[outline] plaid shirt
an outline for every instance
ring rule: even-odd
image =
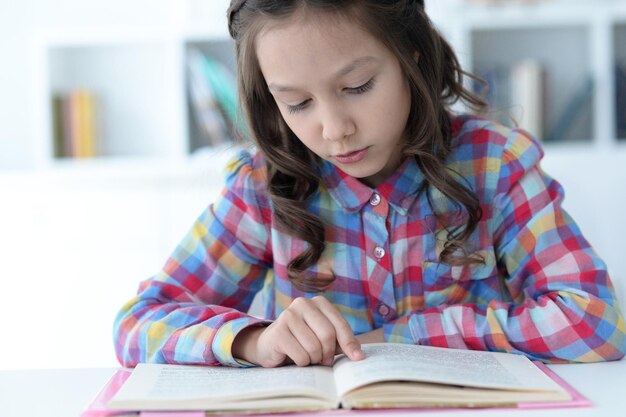
[[[538,142],[523,130],[512,130],[473,116],[452,117],[453,150],[446,165],[459,174],[478,196],[484,215],[468,242],[486,263],[462,267],[448,265],[437,260],[447,233],[433,213],[442,213],[452,225],[464,222],[456,206],[437,190],[429,189],[432,208],[425,192],[418,192],[425,178],[414,159],[407,159],[388,180],[374,190],[325,161],[321,165],[320,189],[308,199],[309,210],[324,219],[327,246],[319,262],[309,270],[312,275],[334,273],[335,280],[323,295],[337,307],[357,335],[382,327],[386,341],[458,348],[512,352],[548,362],[570,361],[585,362],[620,359],[626,351],[626,330],[605,265],[561,206],[563,195],[562,187],[538,168],[543,154]],[[266,188],[266,170],[263,156],[242,152],[226,167],[226,185],[218,201],[205,210],[158,274],[140,284],[138,295],[125,305],[115,320],[115,346],[119,361],[128,367],[140,362],[156,362],[246,366],[232,357],[231,344],[239,330],[265,321],[245,313],[260,290],[266,320],[276,319],[296,297],[313,297],[293,287],[287,278],[287,263],[304,249],[304,243],[276,229]]]

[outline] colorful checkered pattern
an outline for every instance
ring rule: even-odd
[[[457,116],[452,119],[453,151],[446,165],[461,176],[480,199],[484,216],[469,241],[471,249],[484,258],[485,264],[462,267],[446,265],[437,260],[447,234],[433,212],[442,213],[449,224],[464,224],[464,217],[456,215],[457,207],[437,190],[430,190],[431,208],[425,192],[419,193],[424,177],[414,159],[407,159],[394,175],[374,190],[326,162],[322,162],[320,188],[309,200],[309,209],[325,221],[327,247],[318,263],[307,272],[312,277],[333,274],[336,279],[323,295],[336,305],[357,335],[382,327],[387,341],[437,346],[520,353],[547,362],[569,361],[584,362],[620,359],[626,351],[625,322],[619,310],[604,262],[598,257],[568,214],[562,210],[563,189],[538,167],[543,154],[537,141],[523,130],[512,130],[473,116]],[[219,200],[207,208],[158,274],[140,285],[138,295],[125,305],[115,321],[115,345],[119,361],[126,366],[147,362],[248,366],[231,357],[232,340],[241,329],[265,321],[245,314],[256,294],[261,291],[265,320],[275,319],[297,297],[313,297],[294,288],[287,279],[286,264],[304,248],[304,243],[276,230],[266,189],[266,169],[262,156],[242,152],[227,167],[226,185]]]

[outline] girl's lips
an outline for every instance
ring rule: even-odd
[[[347,164],[354,163],[358,162],[365,158],[366,155],[369,148],[363,148],[365,149],[358,150],[347,154],[341,155],[336,155],[335,158],[338,161],[343,164]]]

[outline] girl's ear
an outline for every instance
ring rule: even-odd
[[[417,64],[419,62],[420,54],[418,51],[415,51],[413,55],[414,60],[416,63]]]

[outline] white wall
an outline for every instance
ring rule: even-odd
[[[30,368],[116,366],[112,342],[112,325],[115,314],[136,292],[139,282],[156,273],[197,216],[218,193],[221,185],[221,175],[217,172],[223,158],[205,162],[202,167],[192,165],[186,173],[154,175],[154,168],[135,176],[119,175],[113,170],[97,170],[58,172],[0,174],[2,201],[0,208],[0,262],[2,266],[0,281],[0,317],[4,317],[0,347],[0,368]]]

